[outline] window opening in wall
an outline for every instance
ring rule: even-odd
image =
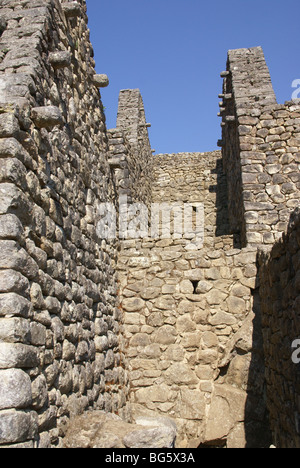
[[[194,289],[193,294],[198,294],[197,291],[199,283],[199,281],[191,281],[192,284]]]
[[[193,230],[195,233],[195,231],[197,227],[197,208],[198,207],[194,206],[192,208],[192,224]]]

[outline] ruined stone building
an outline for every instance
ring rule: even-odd
[[[69,419],[95,409],[116,414],[125,421],[133,422],[136,414],[157,415],[171,418],[177,425],[176,447],[226,446],[230,448],[275,446],[285,448],[300,447],[300,377],[296,351],[300,332],[300,217],[299,213],[300,173],[300,102],[277,103],[262,48],[229,50],[220,103],[222,134],[217,152],[152,155],[144,106],[139,90],[120,91],[117,128],[107,130],[99,89],[108,84],[107,77],[96,74],[87,21],[85,0],[1,0],[0,21],[0,447],[61,447]],[[121,200],[132,206],[169,204],[181,214],[181,206],[189,206],[194,219],[203,209],[201,231],[177,232],[174,214],[169,235],[119,236],[102,236],[99,232],[99,207],[114,206],[116,219],[124,207]]]

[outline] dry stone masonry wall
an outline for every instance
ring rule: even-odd
[[[300,138],[299,128],[300,105],[299,100],[287,102],[283,105],[277,104],[262,49],[258,48],[229,51],[226,71],[220,75],[224,78],[220,117],[222,117],[222,140],[218,143],[222,148],[223,159],[226,172],[234,180],[233,189],[228,191],[229,212],[232,228],[241,235],[242,245],[256,246],[258,250],[258,270],[255,312],[257,317],[254,321],[254,339],[259,341],[258,351],[264,354],[265,377],[267,385],[266,402],[269,414],[273,442],[279,447],[299,447],[299,403],[296,396],[298,385],[297,364],[292,359],[292,344],[297,342],[298,327],[297,306],[298,297],[297,280],[299,245],[297,236],[299,197],[299,160]]]
[[[300,105],[296,102],[288,102],[283,105],[277,104],[266,62],[261,48],[229,51],[226,71],[221,74],[224,79],[221,107],[222,127],[223,138],[221,143],[226,173],[233,179],[229,193],[229,200],[232,228],[241,233],[242,245],[250,245],[272,244],[281,237],[287,226],[290,214],[299,205],[299,127]]]
[[[266,364],[267,398],[274,443],[278,446],[284,448],[298,448],[300,444],[299,411],[299,352],[300,344],[299,337],[300,333],[299,326],[299,278],[300,238],[300,223],[299,210],[297,210],[291,220],[288,231],[278,243],[272,248],[271,252],[261,252],[259,257],[260,265],[260,289],[262,300],[262,326],[264,337],[264,343]]]
[[[108,76],[96,74],[84,0],[2,0],[0,14],[0,447],[8,447],[117,447],[206,447],[267,447],[273,442],[279,447],[299,447],[298,367],[292,358],[293,346],[299,338],[298,295],[299,245],[299,206],[300,105],[297,100],[278,106],[261,47],[229,51],[220,104],[222,136],[219,152],[152,155],[143,101],[139,90],[121,90],[116,129],[107,130],[99,88],[109,86]],[[113,236],[102,230],[103,207],[109,206],[116,224]],[[137,237],[135,229],[142,211],[146,219]],[[122,229],[126,213],[127,237]],[[74,428],[83,428],[79,436]]]
[[[0,170],[0,314],[1,318],[0,361],[1,376],[0,423],[1,445],[16,443],[25,446],[59,446],[66,420],[82,411],[95,408],[118,413],[127,419],[130,415],[126,403],[129,389],[124,352],[122,322],[117,300],[117,283],[113,267],[117,256],[117,242],[99,239],[96,232],[97,204],[115,200],[114,178],[108,160],[108,140],[98,87],[104,84],[95,73],[84,2],[43,1],[5,1],[1,3],[1,14],[6,26],[0,40],[0,49],[6,52],[1,61]]]
[[[195,206],[204,203],[204,242],[197,248],[193,238],[176,238],[171,231],[171,238],[144,239],[139,241],[124,241],[119,259],[121,293],[121,306],[124,311],[125,335],[127,341],[130,372],[132,409],[134,413],[146,408],[149,415],[154,411],[174,418],[178,427],[177,445],[183,447],[197,447],[202,443],[222,444],[226,438],[228,447],[237,446],[237,440],[245,445],[245,405],[253,409],[259,398],[261,389],[253,390],[252,400],[248,401],[248,381],[251,359],[253,324],[253,291],[256,287],[256,248],[248,248],[241,250],[233,247],[237,236],[229,235],[229,227],[227,205],[227,184],[222,167],[221,152],[207,153],[160,155],[154,157],[154,180],[152,192],[152,202],[187,203]],[[264,424],[265,413],[264,408],[252,424]],[[259,443],[253,434],[250,444]],[[255,374],[263,381],[259,367]]]

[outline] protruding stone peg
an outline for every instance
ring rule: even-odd
[[[55,106],[46,106],[44,107],[37,107],[32,109],[31,113],[31,117],[35,124],[39,128],[52,128],[57,125],[61,125],[63,122],[63,118],[61,112],[59,108]]]
[[[224,141],[222,140],[218,140],[217,145],[219,147],[223,147],[224,145]]]
[[[228,71],[223,71],[220,73],[220,77],[223,78],[224,78],[230,75],[230,72]]]
[[[93,83],[95,86],[99,88],[103,88],[108,87],[109,83],[109,79],[107,75],[103,74],[97,74],[93,76]]]
[[[74,1],[75,2],[68,2],[62,3],[62,8],[67,18],[73,18],[77,17],[81,15],[81,6],[78,2]]]
[[[236,121],[236,117],[234,116],[226,116],[225,120],[227,121],[225,122],[232,123]]]
[[[58,69],[69,67],[71,63],[71,54],[67,51],[58,51],[56,52],[51,52],[49,55],[49,61],[53,67],[53,68]]]

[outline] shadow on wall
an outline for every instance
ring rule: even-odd
[[[229,220],[228,199],[228,195],[227,178],[225,173],[223,169],[223,159],[221,158],[217,160],[216,168],[211,172],[217,174],[217,184],[210,186],[210,193],[216,192],[216,206],[217,210],[216,227],[216,237],[229,236],[233,235],[234,248],[240,248],[241,246],[239,233],[233,234],[231,229]]]
[[[261,252],[259,256],[261,312],[262,324],[256,324],[255,329],[262,330],[265,361],[266,401],[270,417],[270,424],[272,432],[274,445],[278,448],[300,448],[300,442],[300,373],[299,369],[300,359],[299,345],[300,329],[300,210],[296,209],[291,215],[288,229],[280,241],[275,244],[269,253]]]
[[[269,448],[272,442],[266,398],[265,367],[264,351],[262,329],[261,310],[259,290],[258,288],[252,291],[253,307],[254,318],[253,323],[252,349],[247,388],[247,397],[245,411],[245,430],[246,448]],[[257,285],[259,284],[257,279]]]

